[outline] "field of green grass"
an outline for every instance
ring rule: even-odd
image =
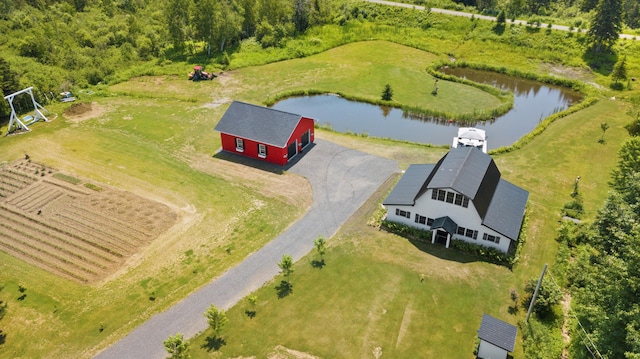
[[[260,172],[274,181],[301,189],[288,195],[276,194],[257,181],[242,182],[243,166],[212,156],[220,146],[219,136],[212,129],[232,99],[258,103],[287,90],[316,89],[377,100],[386,82],[393,86],[395,101],[408,105],[446,107],[448,112],[496,107],[498,99],[470,86],[441,82],[437,99],[428,94],[434,81],[424,68],[445,53],[455,53],[469,60],[496,66],[513,64],[513,68],[540,71],[548,65],[527,55],[526,51],[509,54],[509,46],[503,43],[452,45],[456,41],[444,36],[418,40],[440,49],[436,55],[392,42],[376,41],[356,42],[309,57],[228,71],[212,82],[193,83],[180,76],[139,77],[108,88],[109,96],[84,99],[92,104],[93,117],[84,119],[62,117],[66,104],[49,108],[59,116],[51,122],[34,125],[30,133],[0,139],[1,160],[12,161],[28,153],[33,159],[59,169],[161,201],[179,212],[180,225],[151,245],[113,277],[88,287],[55,277],[0,252],[0,298],[10,305],[0,327],[7,337],[0,349],[1,358],[66,358],[89,357],[126,334],[150,316],[169,307],[267,242],[303,214],[311,196],[302,179]],[[245,315],[246,305],[243,301],[229,311],[230,322],[223,334],[227,343],[215,351],[207,347],[207,332],[192,340],[192,357],[266,356],[279,345],[326,358],[371,358],[374,347],[382,347],[383,357],[472,358],[473,345],[483,312],[515,324],[523,318],[524,310],[509,314],[511,288],[521,293],[524,281],[537,275],[544,263],[552,264],[556,253],[555,235],[563,202],[568,201],[575,177],[579,174],[588,217],[593,215],[607,193],[606,185],[620,143],[627,135],[623,127],[629,120],[624,102],[609,100],[606,92],[597,104],[557,121],[522,149],[494,157],[504,178],[530,191],[528,238],[520,261],[513,271],[453,251],[417,243],[378,230],[366,224],[394,182],[390,181],[330,241],[324,269],[312,268],[313,253],[296,263],[292,294],[279,300],[275,290],[279,278],[258,291],[258,310],[253,320]],[[445,153],[445,149],[318,131],[318,137],[399,161],[401,169],[412,163],[432,163]],[[605,143],[599,143],[602,121],[609,124]],[[26,299],[18,301],[20,284],[28,289]],[[518,344],[514,357],[522,357],[522,347]],[[607,81],[594,75],[593,81]]]

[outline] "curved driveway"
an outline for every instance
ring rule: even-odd
[[[314,145],[287,171],[304,176],[310,181],[313,192],[312,206],[306,214],[283,233],[236,266],[164,312],[156,315],[141,325],[121,340],[97,355],[98,359],[151,358],[165,358],[167,354],[163,346],[163,341],[178,332],[189,338],[206,329],[207,323],[203,315],[208,306],[213,303],[220,308],[228,309],[244,297],[260,287],[280,272],[277,264],[284,254],[290,254],[296,262],[314,248],[313,240],[321,235],[329,239],[390,175],[399,169],[397,162],[343,147],[328,141],[316,140]]]

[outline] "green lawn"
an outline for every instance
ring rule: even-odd
[[[441,81],[438,98],[429,95],[433,81],[424,68],[440,56],[388,42],[369,41],[350,44],[310,57],[231,71],[210,82],[193,83],[176,76],[136,78],[109,88],[115,96],[91,99],[102,111],[98,117],[76,122],[58,116],[53,122],[37,124],[29,134],[0,138],[1,159],[10,162],[28,152],[32,158],[70,173],[167,202],[181,214],[185,224],[162,241],[154,243],[111,279],[87,287],[61,279],[0,253],[0,282],[5,285],[0,298],[9,304],[8,314],[0,323],[7,340],[0,348],[0,358],[35,357],[68,358],[91,357],[95,352],[122,337],[153,314],[165,309],[266,243],[304,212],[305,207],[271,192],[257,181],[245,184],[228,178],[220,159],[211,157],[221,144],[213,128],[231,99],[260,103],[281,92],[305,89],[316,89],[378,100],[385,83],[392,85],[397,103],[464,112],[497,106],[498,99],[475,88]],[[530,225],[522,260],[514,271],[427,245],[414,245],[405,239],[369,228],[366,223],[392,183],[381,192],[330,241],[326,268],[311,268],[312,254],[297,263],[292,295],[278,300],[273,282],[258,291],[259,305],[255,319],[246,318],[244,302],[231,309],[225,344],[218,352],[201,348],[207,334],[194,339],[193,357],[266,355],[279,345],[325,357],[371,357],[374,346],[381,346],[385,357],[470,357],[476,332],[484,311],[515,324],[523,315],[508,314],[510,288],[521,290],[524,280],[536,276],[544,263],[552,263],[555,256],[554,237],[562,204],[567,201],[576,175],[582,176],[581,187],[588,215],[593,215],[606,194],[606,184],[619,144],[627,134],[622,127],[628,120],[623,103],[604,99],[596,105],[558,121],[522,149],[495,157],[504,177],[530,191]],[[410,163],[433,163],[446,149],[342,135],[318,130],[318,138],[339,139],[342,144],[398,160],[403,169]],[[508,57],[509,45],[496,42],[477,52],[479,45],[455,44],[436,36],[414,41],[432,41],[432,47],[498,66]],[[525,54],[512,54],[515,68],[543,66]],[[601,121],[610,125],[605,144],[599,144]],[[27,299],[18,302],[18,284],[27,287]],[[62,106],[51,107],[60,115]],[[282,174],[284,181],[294,175]]]

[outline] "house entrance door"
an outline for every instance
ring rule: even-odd
[[[446,245],[447,241],[448,234],[446,231],[438,230],[437,231],[436,236],[435,243],[442,244]]]

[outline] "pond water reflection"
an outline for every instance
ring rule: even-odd
[[[371,136],[438,145],[449,145],[456,134],[458,127],[466,127],[470,125],[485,130],[487,134],[489,149],[510,145],[535,128],[540,121],[552,114],[563,110],[581,100],[581,95],[573,90],[543,83],[509,76],[502,74],[465,68],[448,68],[441,70],[445,73],[492,85],[514,93],[514,107],[509,112],[493,121],[483,121],[473,124],[462,125],[439,119],[419,119],[406,116],[402,110],[348,100],[334,95],[319,95],[288,98],[275,104],[272,108],[313,118],[322,125],[329,125],[338,132],[366,133]]]

